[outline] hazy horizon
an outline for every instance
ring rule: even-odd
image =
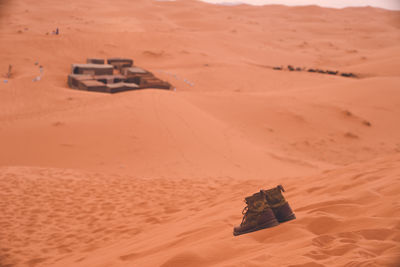
[[[354,0],[350,2],[346,0],[201,0],[201,1],[210,3],[219,4],[226,4],[231,5],[245,3],[243,4],[258,5],[278,4],[292,6],[313,5],[317,5],[322,7],[341,8],[350,7],[365,6],[369,6],[387,9],[392,10],[400,10],[400,0],[384,0],[380,1],[376,0]]]

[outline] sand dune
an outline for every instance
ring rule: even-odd
[[[301,7],[269,6],[217,6],[195,1],[93,1],[18,1],[0,2],[0,137],[0,266],[334,266],[396,266],[400,261],[400,204],[398,200],[400,172],[400,90],[400,33],[399,12],[370,8],[327,9],[315,6]],[[125,56],[174,85],[175,90],[165,91],[151,89],[108,95],[67,89],[66,79],[71,63],[82,62],[88,57],[106,57]],[[232,227],[240,222],[244,196],[282,183],[287,190],[286,195],[297,216],[297,220],[269,229],[237,237],[232,236]],[[307,72],[275,71],[272,66],[289,66],[327,69],[358,74],[358,79]],[[32,81],[39,73],[39,65],[44,67],[44,75],[40,81]],[[12,77],[4,81],[9,64],[12,64]],[[61,30],[59,37],[50,33],[57,27]]]
[[[353,266],[367,265],[394,266],[398,259],[400,232],[398,217],[400,203],[397,198],[400,178],[400,157],[396,156],[379,158],[363,164],[352,164],[344,168],[326,171],[319,175],[290,178],[254,180],[225,177],[208,178],[204,180],[184,179],[160,179],[78,172],[72,170],[62,169],[15,167],[2,168],[0,181],[4,214],[0,222],[2,226],[0,234],[8,246],[3,248],[3,261],[23,266],[205,266],[213,265],[278,266],[330,266],[334,264]],[[231,232],[234,223],[240,222],[241,196],[252,193],[260,187],[267,188],[283,181],[287,189],[287,195],[299,219],[274,228],[234,238]]]

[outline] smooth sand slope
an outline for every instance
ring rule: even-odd
[[[157,1],[16,1],[0,1],[0,75],[6,74],[9,63],[13,66],[12,76],[6,84],[1,76],[0,86],[0,266],[364,266],[397,266],[400,262],[400,94],[400,12],[369,8],[326,9],[317,7],[251,6],[217,6],[194,1],[161,2]],[[176,87],[176,91],[147,90],[108,95],[67,89],[66,79],[71,63],[84,62],[87,57],[108,57],[112,56],[132,57],[136,64],[150,70]],[[240,223],[243,197],[282,183],[288,199],[298,219],[274,228],[236,237],[231,236],[233,226]],[[300,67],[329,69],[356,73],[360,79],[304,72],[274,71],[271,67],[289,64]],[[39,64],[45,69],[42,81],[31,81],[39,73]],[[61,30],[59,37],[50,33],[57,27]]]

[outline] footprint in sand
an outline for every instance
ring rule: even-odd
[[[187,251],[178,254],[172,257],[161,265],[160,267],[166,267],[185,266],[189,266],[196,267],[205,266],[207,261],[202,257],[194,252]]]
[[[124,255],[123,255],[119,257],[122,261],[128,261],[136,259],[138,257],[138,253],[132,253]]]

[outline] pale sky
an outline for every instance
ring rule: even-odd
[[[290,5],[317,5],[325,7],[341,8],[345,7],[354,6],[371,6],[395,10],[400,10],[400,0],[200,0],[202,1],[212,3],[230,4],[237,3],[245,3],[255,5],[277,4]]]

